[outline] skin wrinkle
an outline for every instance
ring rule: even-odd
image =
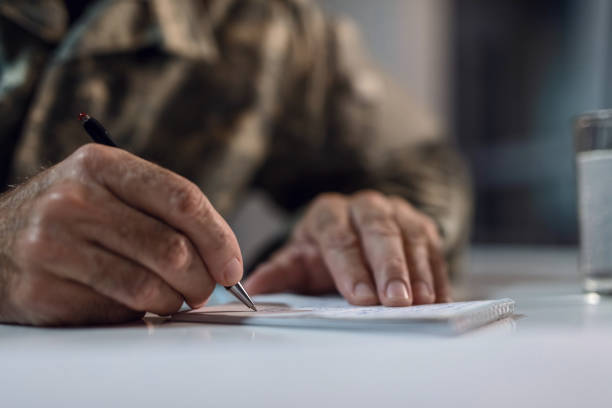
[[[116,234],[120,242],[126,242],[139,243],[138,250],[131,254],[136,259],[147,258],[149,262],[145,262],[153,271],[158,273],[165,270],[174,271],[181,274],[186,272],[193,263],[193,249],[185,236],[155,219],[146,215],[137,218],[146,224],[137,225],[129,221],[131,214],[139,216],[127,208],[109,204],[110,208],[118,212],[114,215],[106,211],[102,211],[94,218],[114,229],[112,235]],[[96,236],[97,224],[90,219],[85,219],[79,230],[83,231],[86,236]],[[101,248],[105,247],[101,236],[93,239]],[[153,255],[147,254],[147,249],[152,249]],[[112,251],[111,244],[107,250]],[[123,222],[116,222],[119,220],[126,220]]]

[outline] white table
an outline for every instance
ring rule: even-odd
[[[424,407],[431,406],[502,407],[547,407],[612,406],[612,299],[581,295],[577,276],[575,252],[570,250],[503,248],[480,248],[472,251],[472,272],[459,291],[479,297],[513,297],[517,302],[518,316],[458,337],[400,333],[371,333],[344,331],[188,324],[134,325],[102,328],[52,329],[0,326],[0,407],[34,406],[39,407],[81,406],[86,407],[221,407]]]

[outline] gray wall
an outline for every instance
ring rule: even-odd
[[[450,0],[319,0],[319,4],[331,15],[348,16],[357,22],[363,35],[364,41],[374,60],[383,70],[389,74],[417,101],[440,118],[443,122],[447,123],[450,115],[449,95],[451,87],[450,81],[451,73],[449,68],[450,54],[449,40],[450,23]]]

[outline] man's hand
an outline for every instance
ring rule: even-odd
[[[25,184],[0,197],[0,321],[40,325],[81,324],[123,321],[139,317],[146,311],[166,315],[178,310],[184,299],[192,308],[203,304],[214,290],[215,281],[227,287],[241,280],[243,265],[240,250],[233,232],[196,185],[173,173],[121,150],[98,145],[86,145],[64,161],[38,175]]]
[[[311,205],[295,229],[291,241],[256,269],[245,285],[250,294],[290,291],[309,294],[330,292],[336,289],[353,305],[372,305],[380,303],[387,306],[402,306],[450,301],[450,289],[446,264],[442,253],[441,242],[435,223],[404,200],[396,197],[387,197],[374,191],[364,191],[351,196],[336,194],[325,194],[318,197]]]

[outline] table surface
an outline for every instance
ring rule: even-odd
[[[459,297],[474,298],[512,297],[517,303],[517,315],[461,336],[449,337],[403,332],[376,332],[211,325],[179,323],[142,323],[120,326],[68,329],[46,329],[0,325],[0,406],[166,407],[170,406],[307,407],[440,406],[444,405],[478,407],[543,406],[570,407],[587,405],[611,406],[612,396],[612,299],[581,293],[574,250],[492,247],[472,249],[470,274],[458,288]]]

